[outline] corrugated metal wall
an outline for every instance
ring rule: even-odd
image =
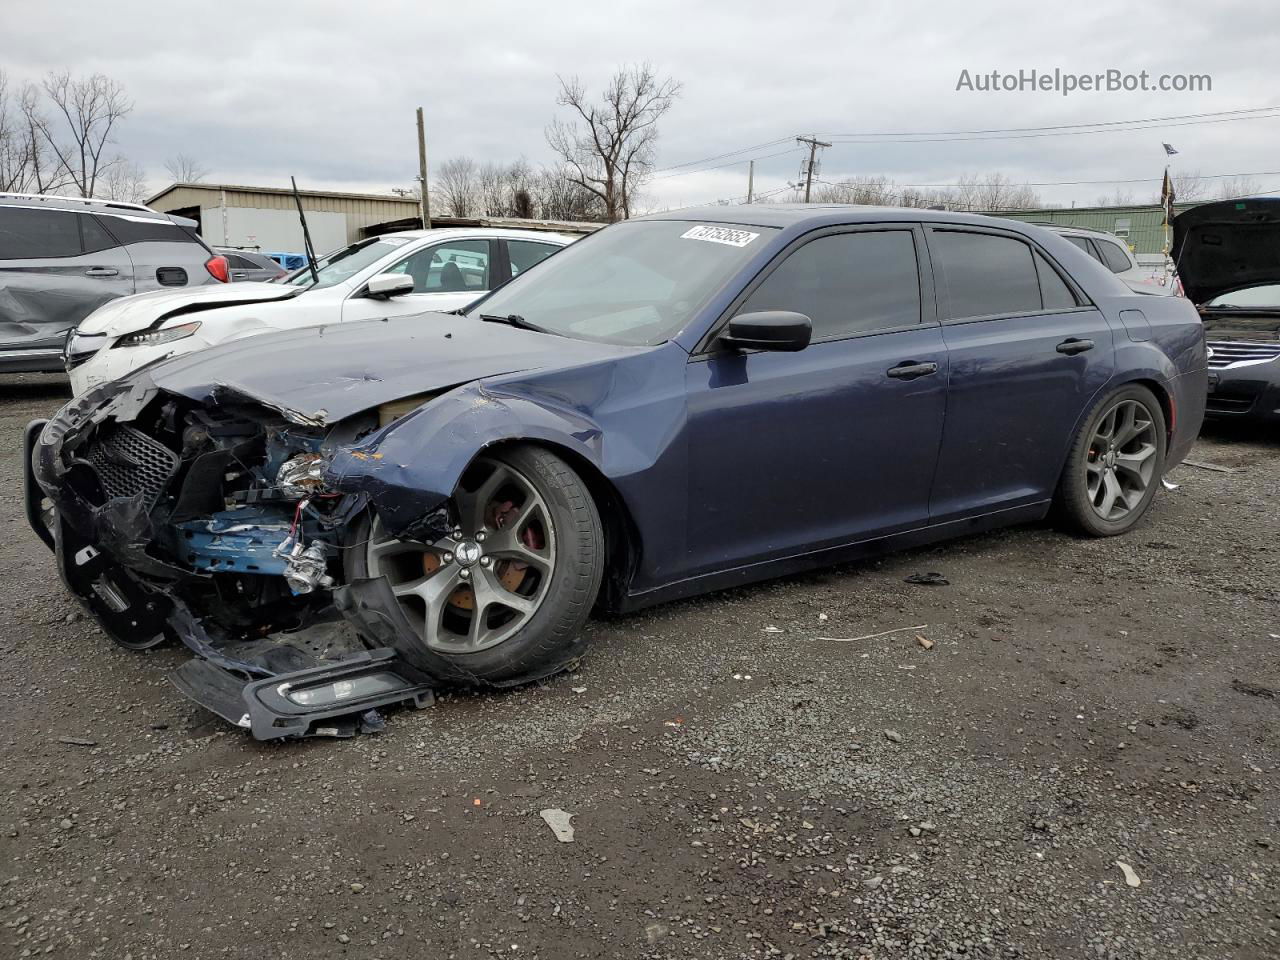
[[[1165,241],[1163,208],[1158,205],[1125,206],[1081,208],[1052,208],[1017,211],[992,212],[986,215],[1028,221],[1040,221],[1103,231],[1123,236],[1127,233],[1127,241],[1136,255],[1158,255],[1163,252]],[[1181,212],[1195,204],[1175,204],[1175,213]]]
[[[152,198],[147,205],[164,212],[196,207],[206,210],[221,207],[224,202],[227,207],[262,210],[295,210],[295,203],[291,191],[285,189],[251,188],[239,185],[199,184],[176,184]],[[343,214],[346,220],[346,243],[360,239],[364,227],[372,224],[416,216],[418,211],[417,200],[332,192],[300,192],[303,209],[310,212]],[[212,235],[221,238],[220,228],[210,224]]]

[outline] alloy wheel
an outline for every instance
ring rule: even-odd
[[[366,547],[369,576],[387,578],[402,610],[428,649],[442,653],[471,653],[494,647],[517,633],[538,610],[550,587],[556,556],[555,532],[548,506],[534,484],[514,467],[495,459],[482,459],[473,464],[463,476],[452,502],[458,525],[447,535],[429,545],[390,537],[376,518]]]
[[[1158,445],[1155,420],[1148,408],[1139,400],[1125,398],[1103,413],[1090,440],[1085,463],[1087,496],[1094,512],[1103,520],[1113,522],[1122,520],[1143,503],[1145,496],[1155,479]]]

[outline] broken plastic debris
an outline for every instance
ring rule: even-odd
[[[862,636],[850,638],[819,637],[815,638],[822,641],[837,642],[845,643],[878,638],[905,631],[919,631],[927,628],[927,624],[896,628],[880,632]]]
[[[781,628],[772,625],[768,625],[763,628],[763,632],[770,633],[779,633],[783,632]]]
[[[583,686],[578,686],[571,688],[573,693],[577,694],[581,694],[587,692],[587,687]]]
[[[917,635],[916,639],[920,647],[926,650],[931,650],[934,646],[934,641],[922,635]]]
[[[557,840],[563,843],[574,842],[574,829],[570,822],[573,814],[567,812],[557,808],[548,808],[540,811],[540,816],[554,832]]]
[[[929,572],[927,573],[918,573],[904,578],[904,582],[919,585],[929,585],[934,586],[949,585],[950,581],[938,572]]]
[[[1131,887],[1139,887],[1141,884],[1141,880],[1131,866],[1124,862],[1116,860],[1115,864],[1123,872],[1126,884]]]

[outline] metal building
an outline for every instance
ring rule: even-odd
[[[148,199],[147,205],[159,211],[180,215],[198,221],[202,237],[212,245],[237,247],[272,252],[304,252],[304,242],[292,189],[204,183],[175,183]],[[370,225],[418,218],[418,200],[394,195],[298,190],[315,249],[319,255],[361,238]]]

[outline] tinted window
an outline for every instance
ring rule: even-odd
[[[116,247],[118,242],[104,229],[95,217],[85,214],[80,214],[83,243],[84,253],[96,252]]]
[[[877,232],[858,232],[820,237],[790,254],[749,297],[740,312],[784,310],[802,313],[812,320],[814,340],[914,324],[920,321],[920,297],[918,271],[913,235],[908,230]]]
[[[948,286],[951,318],[960,318],[1031,312],[1041,310],[1040,286],[1030,247],[1021,241],[994,235],[948,231],[937,231],[931,239],[931,247],[935,248]]]
[[[170,221],[164,221],[140,218],[136,219],[127,219],[121,216],[104,216],[106,228],[123,244],[147,241],[193,242],[183,229]]]
[[[385,272],[407,274],[414,279],[414,293],[481,292],[489,288],[489,271],[490,245],[488,240],[455,240],[422,249],[391,267]]]
[[[1064,238],[1093,258],[1100,261],[1100,256],[1089,241],[1085,238],[1076,236],[1065,236]]]
[[[1128,257],[1117,244],[1107,241],[1095,241],[1103,256],[1103,261],[1113,272],[1118,273],[1128,270],[1131,266]]]
[[[1034,257],[1040,284],[1044,309],[1064,309],[1078,306],[1075,296],[1062,278],[1039,253],[1035,253]]]
[[[0,259],[20,259],[70,257],[81,255],[81,244],[77,214],[69,211],[41,210],[13,207],[0,207]]]
[[[516,276],[520,273],[561,249],[557,246],[545,243],[517,240],[507,240],[507,245],[512,277]]]

